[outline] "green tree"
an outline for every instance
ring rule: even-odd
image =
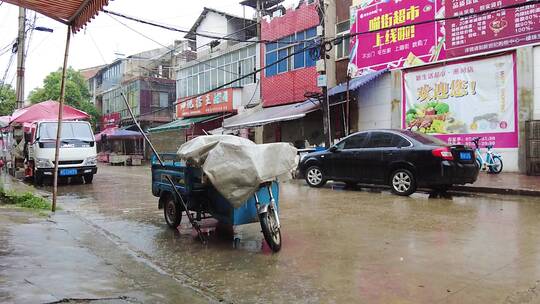
[[[79,71],[77,71],[70,67],[67,71],[66,75],[65,96],[65,103],[73,107],[86,112],[91,116],[91,121],[94,127],[99,119],[99,113],[93,104],[90,102],[91,96],[88,89],[86,81]],[[29,99],[32,103],[38,103],[43,101],[52,100],[58,101],[60,98],[60,91],[62,74],[62,70],[60,69],[45,77],[42,88],[36,88],[30,92]]]
[[[14,89],[9,84],[5,84],[0,81],[0,116],[8,115],[12,114],[16,107],[16,93]]]

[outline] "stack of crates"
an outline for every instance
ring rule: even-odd
[[[526,122],[526,157],[527,175],[535,175],[540,176],[540,120],[535,120]]]

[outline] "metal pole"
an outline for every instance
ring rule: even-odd
[[[347,84],[346,99],[346,126],[345,135],[348,136],[350,132],[350,90],[349,92],[350,86],[350,79],[349,75],[347,75],[347,79],[346,86]]]
[[[17,108],[19,109],[24,107],[24,94],[25,60],[25,40],[26,32],[25,28],[26,18],[26,9],[22,7],[19,7],[19,12],[18,23],[19,25],[17,43],[17,71],[16,92]]]
[[[321,21],[322,25],[322,38],[321,53],[323,57],[324,69],[324,73],[326,76],[326,83],[321,90],[323,90],[322,94],[321,103],[323,115],[323,123],[324,139],[326,148],[329,148],[332,144],[332,138],[330,122],[331,120],[330,115],[330,111],[328,89],[328,62],[327,55],[325,49],[326,34],[327,32],[326,28],[328,24],[326,18],[326,4],[324,0],[319,1],[320,8],[323,12],[323,16]]]
[[[260,41],[261,37],[261,0],[257,0],[256,6],[257,20],[257,28],[256,26],[257,32],[257,37]]]
[[[67,26],[67,35],[65,47],[65,52],[63,65],[62,72],[62,76],[60,92],[59,108],[58,113],[57,132],[55,148],[54,176],[53,183],[53,193],[52,212],[55,212],[56,208],[58,185],[58,169],[59,161],[60,143],[62,127],[63,111],[63,107],[65,96],[65,87],[67,67],[71,34],[71,26]]]
[[[192,226],[197,232],[199,238],[204,245],[206,241],[203,235],[200,227],[193,217],[189,211],[188,207],[181,194],[178,190],[176,186],[169,175],[165,175],[165,177],[169,183],[171,187],[178,197],[182,206],[186,212],[188,219],[192,225]],[[145,140],[149,145],[160,165],[165,166],[163,161],[157,152],[157,151],[147,136],[141,128],[139,123],[135,117],[131,108],[124,94],[125,93],[120,93],[123,99],[129,113],[133,121],[137,127],[139,132],[140,132]]]

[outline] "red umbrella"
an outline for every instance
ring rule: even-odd
[[[22,124],[26,122],[33,122],[43,120],[58,120],[58,115],[59,103],[53,100],[49,100],[15,111],[12,116],[10,124]],[[90,116],[86,113],[70,106],[64,105],[63,108],[63,120],[77,120],[88,119]]]

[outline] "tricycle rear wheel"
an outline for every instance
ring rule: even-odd
[[[267,212],[259,214],[260,223],[264,237],[267,243],[274,252],[280,251],[281,247],[281,237],[280,228],[277,223],[276,214],[273,209],[269,208]]]
[[[175,229],[180,225],[182,217],[182,209],[179,204],[178,204],[174,198],[174,197],[169,195],[166,199],[163,206],[164,212],[164,216],[167,224],[170,228]]]

